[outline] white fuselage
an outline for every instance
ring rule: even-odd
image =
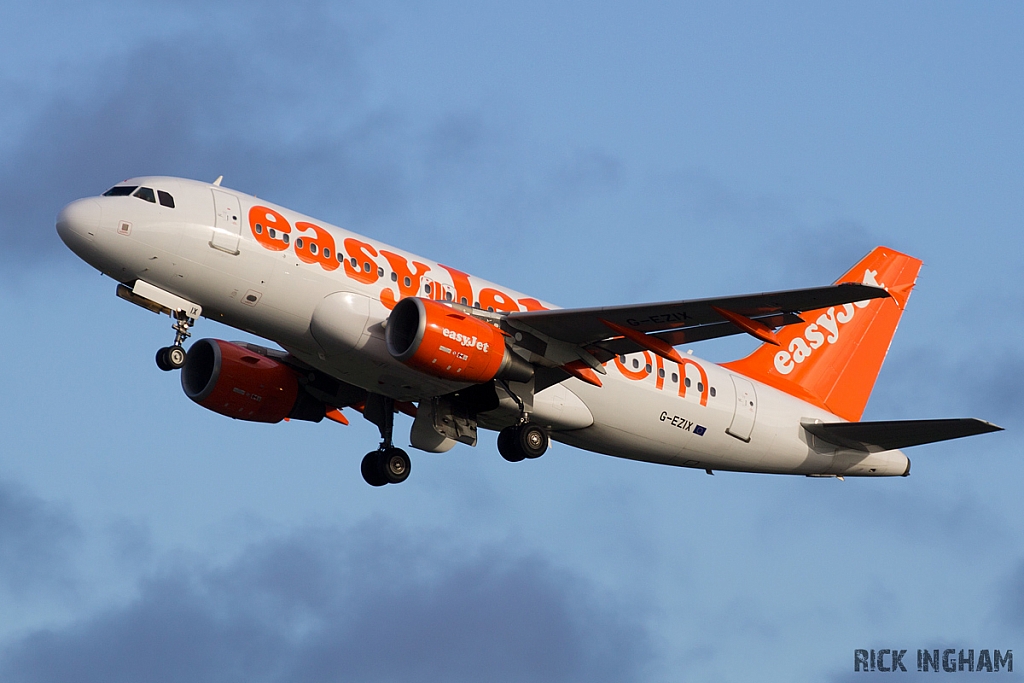
[[[131,184],[162,190],[174,197],[174,209],[129,196],[84,198],[66,207],[57,223],[62,239],[86,262],[123,284],[142,280],[202,306],[204,316],[274,341],[301,360],[348,383],[403,401],[417,401],[465,387],[415,371],[392,358],[385,347],[383,325],[395,300],[411,295],[501,310],[535,310],[554,306],[379,242],[242,193],[205,183],[166,177],[133,178]],[[588,450],[626,458],[702,469],[816,475],[890,476],[907,474],[910,462],[900,450],[872,453],[841,449],[814,439],[801,426],[801,420],[841,421],[836,415],[691,355],[682,366],[645,351],[608,362],[601,388],[573,378],[539,392],[534,400],[534,417],[552,428],[552,438]],[[254,206],[259,217],[268,209],[286,220],[287,237],[262,220],[259,240],[249,217]]]

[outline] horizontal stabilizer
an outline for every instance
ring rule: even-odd
[[[802,425],[806,431],[825,441],[843,447],[868,452],[877,452],[914,446],[1002,430],[1000,426],[975,418],[945,419],[824,423],[803,421]]]

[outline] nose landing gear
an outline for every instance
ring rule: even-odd
[[[156,356],[156,364],[162,371],[169,371],[179,369],[184,366],[186,358],[186,352],[183,346],[185,340],[190,336],[189,328],[195,324],[195,319],[189,317],[183,312],[179,311],[175,315],[176,322],[172,327],[175,331],[175,341],[171,346],[158,349]]]

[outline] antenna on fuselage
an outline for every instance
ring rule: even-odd
[[[223,175],[221,175],[217,177],[217,179],[211,183],[215,186],[220,186],[223,179]]]

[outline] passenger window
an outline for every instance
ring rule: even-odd
[[[652,367],[651,364],[646,364],[645,366],[645,370],[648,374],[649,373],[652,371]]]
[[[139,186],[114,186],[104,193],[103,196],[129,196]]]
[[[331,251],[329,247],[325,247],[323,250],[323,256],[326,260],[331,258]]]
[[[634,358],[632,362],[633,367],[634,369],[638,369],[639,367],[639,363],[638,359]]]
[[[258,234],[262,234],[263,230],[263,226],[261,224],[257,223],[255,226],[255,232]]]
[[[364,272],[369,273],[371,272],[371,265],[368,261],[363,263],[363,268]]]
[[[691,385],[691,381],[688,377],[684,379],[684,384],[686,388],[689,388]]]
[[[378,277],[383,277],[385,272],[383,268],[382,267],[378,267],[377,271]]]
[[[664,378],[665,376],[665,370],[660,368],[659,367],[658,374],[659,378]]]
[[[392,271],[391,274],[391,279],[394,283],[398,281],[398,276],[397,272]]]
[[[309,250],[312,255],[317,255],[318,251],[318,247],[316,243],[315,242],[310,244]]]
[[[710,388],[709,392],[711,397],[715,397],[716,395],[716,391],[715,387],[710,387]]]
[[[671,380],[673,383],[677,383],[678,381],[678,374],[676,373],[672,373],[671,378]]]
[[[156,203],[156,199],[154,191],[150,188],[146,187],[140,187],[134,192],[133,196],[155,204]]]
[[[169,208],[175,208],[175,204],[172,195],[162,190],[158,190],[157,192],[159,199],[159,203],[163,206]]]
[[[303,246],[303,242],[302,238],[298,238],[295,243],[296,249],[302,250]]]
[[[411,285],[411,281],[410,277],[406,276],[403,281],[405,287],[410,287]]]
[[[445,298],[447,301],[451,301],[453,298],[452,294],[449,290],[449,292],[445,292]]]
[[[702,382],[698,382],[697,387],[698,392],[703,392],[704,390],[704,386]]]
[[[462,305],[466,305],[468,304],[468,300],[466,297],[462,297],[461,299],[461,303]]]

